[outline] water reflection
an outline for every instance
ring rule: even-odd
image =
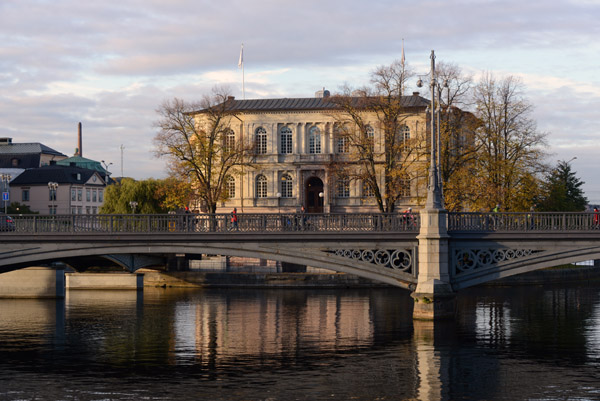
[[[483,287],[466,291],[458,297],[460,314],[454,322],[412,322],[410,296],[402,290],[208,290],[146,289],[142,291],[71,291],[65,301],[41,300],[0,300],[0,399],[195,399],[201,398],[218,399],[417,399],[422,400],[483,399],[562,399],[566,396],[591,400],[600,393],[599,355],[600,337],[600,292],[594,287],[550,288],[499,288]]]

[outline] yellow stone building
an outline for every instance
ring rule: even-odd
[[[230,111],[235,112],[236,117],[231,119],[231,138],[224,140],[241,141],[254,144],[254,153],[248,156],[252,166],[245,166],[241,175],[232,176],[226,184],[230,200],[218,204],[218,213],[230,212],[235,206],[239,213],[286,212],[290,213],[299,211],[303,205],[307,213],[377,212],[378,208],[374,197],[360,180],[339,178],[335,173],[341,162],[350,162],[353,156],[346,143],[334,134],[335,123],[339,123],[339,108],[329,100],[329,91],[323,90],[316,93],[315,98],[292,98],[240,100],[230,97],[228,101]],[[416,92],[409,96],[402,96],[402,105],[406,113],[400,135],[423,145],[423,152],[419,152],[420,163],[413,163],[414,167],[404,181],[403,196],[396,204],[396,210],[401,211],[408,207],[417,207],[426,195],[426,163],[427,121],[429,101]],[[368,126],[373,139],[374,152],[383,154],[384,141],[378,129],[379,123],[374,114]],[[378,179],[380,188],[384,188],[382,172]]]

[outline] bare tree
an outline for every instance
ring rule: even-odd
[[[456,64],[439,62],[436,67],[436,73],[438,81],[442,86],[440,102],[441,107],[440,120],[440,175],[444,190],[445,206],[448,210],[461,210],[472,197],[469,186],[465,185],[477,155],[477,144],[474,133],[479,123],[472,113],[468,111],[472,100],[473,82],[472,76],[464,73]]]
[[[232,128],[236,116],[229,99],[229,94],[224,89],[214,88],[212,95],[207,95],[198,103],[187,103],[180,99],[164,102],[157,111],[161,117],[155,124],[159,131],[154,139],[156,156],[167,158],[169,169],[172,175],[184,181],[189,181],[196,192],[196,196],[206,205],[210,213],[215,213],[218,201],[227,200],[226,180],[238,174],[238,169],[244,162],[244,155],[251,149],[241,140],[235,138]]]
[[[547,169],[541,162],[545,157],[546,135],[537,131],[536,122],[531,118],[532,106],[522,95],[522,84],[517,78],[510,76],[499,81],[490,74],[486,74],[475,88],[474,97],[476,108],[476,114],[481,126],[476,132],[479,146],[474,183],[479,186],[478,190],[481,195],[476,203],[482,208],[490,208],[499,203],[506,210],[527,210],[532,201],[529,197],[533,196],[532,185],[536,185],[536,177]]]
[[[388,66],[380,66],[371,73],[371,85],[354,91],[347,86],[337,95],[330,100],[336,104],[337,110],[330,114],[336,119],[334,130],[339,155],[334,167],[338,175],[362,182],[363,188],[375,197],[380,212],[393,212],[399,199],[406,196],[410,188],[411,166],[420,159],[418,153],[423,147],[421,142],[422,138],[414,134],[409,137],[405,129],[406,121],[412,113],[402,95],[406,82],[411,75],[402,63],[397,61]],[[381,146],[377,146],[377,138],[380,138]]]

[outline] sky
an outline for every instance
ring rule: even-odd
[[[0,11],[0,137],[11,137],[15,143],[40,142],[71,157],[77,146],[78,122],[83,123],[83,157],[105,162],[114,176],[128,176],[138,179],[166,177],[165,161],[153,155],[159,105],[176,97],[193,103],[217,86],[227,87],[236,98],[242,98],[242,73],[238,66],[240,47],[244,44],[245,98],[311,97],[323,87],[335,93],[344,83],[356,87],[369,83],[369,73],[378,66],[387,65],[400,58],[403,41],[407,64],[418,74],[428,73],[430,50],[435,50],[437,61],[452,62],[476,79],[487,72],[497,77],[516,76],[523,82],[523,94],[534,107],[533,115],[539,131],[547,134],[549,164],[571,160],[571,166],[581,180],[588,200],[600,204],[600,175],[595,170],[600,164],[600,137],[596,121],[600,116],[600,0],[521,1],[511,0],[423,0],[419,1],[393,0],[310,0],[298,1],[276,0],[104,0],[95,2],[76,0],[1,0]]]

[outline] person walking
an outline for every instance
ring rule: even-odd
[[[599,210],[597,206],[595,206],[593,210],[594,212],[594,227],[595,229],[599,228],[600,222],[600,214]]]
[[[238,221],[237,210],[235,207],[231,213],[231,217],[232,229],[237,230],[235,231],[239,230],[238,225]]]

